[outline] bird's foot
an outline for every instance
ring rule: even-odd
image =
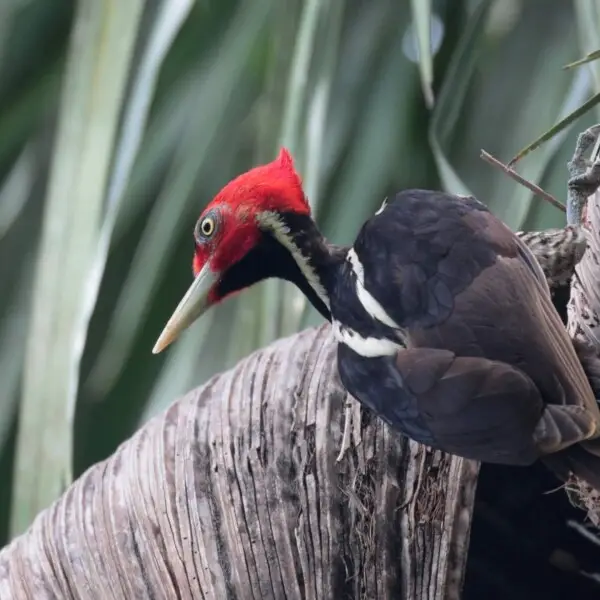
[[[600,186],[600,158],[598,154],[598,142],[600,142],[600,123],[586,130],[578,136],[574,154],[568,165],[569,172],[567,206],[567,225],[579,226],[584,224],[585,218],[584,213],[588,197],[595,193]],[[590,158],[586,158],[586,154],[590,148],[593,148]]]

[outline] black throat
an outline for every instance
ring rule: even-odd
[[[243,258],[225,273],[218,286],[218,295],[224,297],[265,279],[276,277],[294,283],[303,293],[324,318],[331,321],[331,313],[328,305],[337,272],[344,259],[347,249],[329,245],[310,216],[293,213],[276,213],[278,223],[273,227],[265,226],[258,244]],[[281,241],[277,236],[285,236],[291,248]],[[303,270],[300,265],[299,260],[305,265]],[[318,293],[316,287],[323,291]]]

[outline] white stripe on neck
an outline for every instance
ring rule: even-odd
[[[271,211],[265,211],[257,214],[256,219],[259,225],[269,230],[273,235],[277,241],[289,251],[308,283],[328,309],[330,306],[329,297],[316,272],[310,263],[309,258],[305,256],[295,242],[290,234],[290,230],[278,213]]]
[[[375,215],[379,215],[383,212],[386,207],[388,202],[388,198],[386,197],[383,202],[381,206],[375,213]]]
[[[368,358],[373,358],[394,355],[404,347],[401,344],[385,338],[363,337],[357,332],[341,324],[340,322],[333,320],[332,325],[334,336],[338,342],[346,345],[359,355]]]
[[[348,250],[347,259],[356,277],[356,290],[357,296],[364,309],[371,317],[392,328],[397,329],[402,329],[387,313],[378,301],[368,292],[364,286],[364,268],[354,248]]]

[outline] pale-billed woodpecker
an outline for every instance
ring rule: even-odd
[[[291,155],[283,148],[275,161],[249,170],[228,183],[207,206],[195,226],[194,280],[152,350],[159,353],[206,310],[228,296],[265,278],[276,277],[295,283],[332,326],[338,345],[338,371],[347,391],[396,430],[421,443],[466,458],[510,465],[529,465],[540,457],[563,478],[574,472],[600,489],[600,409],[589,380],[599,371],[600,360],[586,348],[571,341],[552,302],[544,274],[530,249],[477,199],[418,189],[404,190],[385,203],[362,227],[352,248],[329,245],[315,223]]]

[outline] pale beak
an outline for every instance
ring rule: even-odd
[[[187,328],[210,307],[209,294],[213,286],[218,280],[218,275],[211,271],[207,263],[198,274],[168,321],[152,350],[153,354],[157,354],[163,350],[169,345]]]

